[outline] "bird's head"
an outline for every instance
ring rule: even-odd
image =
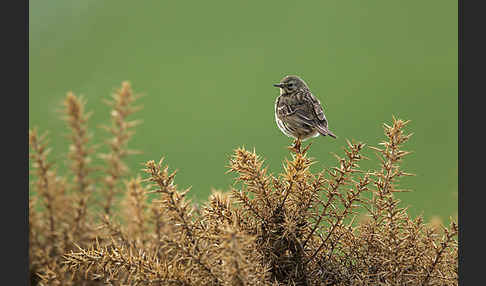
[[[283,93],[292,93],[300,89],[307,89],[307,85],[306,84],[302,79],[297,76],[293,75],[288,75],[283,78],[278,84],[273,84],[273,86],[281,88],[280,89],[282,94]]]

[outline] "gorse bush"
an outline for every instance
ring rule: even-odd
[[[400,162],[410,153],[401,147],[411,136],[404,131],[407,121],[393,118],[391,125],[384,124],[385,140],[377,147],[370,147],[379,158],[376,170],[361,170],[359,163],[364,157],[365,144],[347,141],[342,155],[336,155],[337,166],[314,174],[310,169],[315,160],[309,156],[311,143],[304,147],[298,141],[290,150],[290,158],[285,160],[282,175],[269,174],[260,155],[243,148],[236,149],[229,161],[228,172],[235,175],[234,183],[228,192],[213,192],[206,203],[198,207],[186,198],[187,190],[180,190],[174,182],[175,175],[162,160],[146,162],[142,173],[128,178],[129,170],[123,162],[124,157],[134,152],[128,149],[128,142],[138,121],[129,121],[128,117],[139,108],[133,107],[136,98],[127,82],[123,84],[110,101],[112,125],[104,128],[113,136],[106,142],[109,152],[100,155],[105,167],[94,166],[91,159],[96,153],[88,127],[89,114],[85,110],[85,101],[69,92],[65,101],[65,119],[71,131],[68,159],[70,172],[63,176],[57,175],[55,166],[48,158],[47,138],[34,130],[29,131],[32,170],[35,174],[29,205],[29,245],[31,282],[41,285],[347,285],[458,285],[458,226],[454,221],[447,227],[426,224],[421,217],[411,219],[395,196],[400,178],[412,175],[400,169]],[[157,198],[148,201],[150,192]]]

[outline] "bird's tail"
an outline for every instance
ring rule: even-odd
[[[337,136],[333,134],[330,130],[327,130],[327,135],[328,135],[335,139],[337,138]]]
[[[324,136],[328,135],[329,136],[336,139],[337,138],[336,135],[332,134],[334,133],[330,131],[327,127],[320,126],[319,125],[317,129],[320,134]]]

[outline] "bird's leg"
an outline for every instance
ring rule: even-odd
[[[302,142],[300,138],[298,138],[294,140],[293,145],[288,148],[296,153],[301,153],[301,144]]]
[[[295,146],[296,144],[296,148],[300,154],[301,150],[301,144],[302,142],[300,138],[299,137],[296,141]]]

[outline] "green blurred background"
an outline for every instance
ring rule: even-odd
[[[408,128],[415,134],[403,149],[414,151],[403,164],[405,170],[418,175],[403,179],[401,186],[415,191],[397,195],[414,215],[423,214],[427,219],[437,215],[446,220],[457,213],[458,161],[457,1],[443,0],[373,1],[162,1],[30,1],[29,46],[29,126],[51,131],[52,159],[63,164],[67,150],[66,129],[58,110],[67,91],[84,95],[88,102],[87,109],[94,111],[90,124],[98,141],[106,137],[105,131],[95,127],[109,121],[108,108],[102,102],[125,80],[129,80],[135,92],[145,94],[139,101],[145,108],[133,117],[145,120],[130,143],[131,148],[143,150],[143,154],[129,157],[129,163],[134,175],[141,167],[142,162],[164,156],[171,169],[180,169],[176,181],[180,188],[192,187],[193,200],[206,199],[212,188],[227,190],[234,176],[225,173],[231,151],[240,146],[255,148],[274,174],[282,172],[282,159],[289,156],[286,146],[292,141],[278,130],[274,121],[274,102],[279,90],[271,86],[287,74],[297,74],[303,78],[323,104],[331,128],[338,137],[337,141],[328,137],[312,139],[311,155],[319,161],[314,167],[315,171],[335,165],[336,161],[330,152],[341,154],[346,138],[363,141],[374,146],[384,137],[382,123],[391,121],[393,116],[412,120]],[[373,161],[362,164],[368,168],[375,168],[377,161],[370,149],[365,152]]]

